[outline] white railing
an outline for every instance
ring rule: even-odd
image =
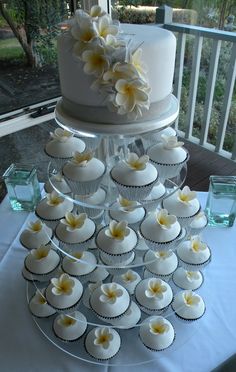
[[[225,151],[223,147],[228,124],[229,115],[232,102],[233,93],[236,75],[236,33],[213,29],[183,24],[172,23],[172,15],[171,8],[165,6],[157,9],[156,15],[157,23],[163,27],[175,33],[177,37],[177,44],[176,61],[174,81],[174,94],[179,100],[181,109],[181,96],[183,76],[185,61],[186,39],[188,34],[194,37],[191,72],[187,109],[185,119],[186,123],[185,130],[179,128],[178,118],[175,123],[176,128],[182,136],[191,141],[196,143],[235,161],[236,157],[236,131],[231,135],[235,137],[232,152]],[[226,73],[224,93],[215,142],[215,146],[207,142],[210,125],[211,116],[217,76],[219,59],[223,40],[230,44],[230,57]],[[193,126],[198,86],[203,42],[205,38],[212,39],[212,46],[206,86],[205,98],[201,129],[199,137],[193,136]],[[236,125],[236,117],[235,119],[235,127]]]

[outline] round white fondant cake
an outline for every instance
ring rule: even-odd
[[[72,276],[80,276],[81,279],[85,276],[86,276],[95,270],[97,263],[96,257],[92,253],[87,251],[82,251],[84,252],[74,252],[70,255],[74,257],[74,258],[67,256],[64,257],[62,263],[62,269],[67,273]]]
[[[45,289],[40,289],[42,290],[37,289],[35,293],[29,302],[29,308],[32,314],[37,317],[41,318],[45,318],[50,316],[56,313],[56,310],[51,307],[47,302],[45,296]]]
[[[176,251],[182,265],[188,269],[198,270],[210,262],[211,256],[211,252],[209,248],[206,243],[202,242],[199,236],[196,235],[191,237],[187,240],[183,242],[177,247],[177,251]]]
[[[128,290],[128,292],[132,295],[134,292],[136,286],[141,280],[141,279],[140,275],[136,272],[132,270],[128,270],[124,273],[119,275],[114,275],[112,279],[112,281],[121,285]]]
[[[106,327],[102,328],[103,327],[98,327],[92,329],[87,335],[85,341],[85,347],[87,352],[94,358],[98,360],[107,360],[113,357],[117,354],[119,350],[121,345],[121,341],[120,337],[118,333],[115,329]]]
[[[37,278],[37,276],[45,276],[53,273],[58,267],[60,263],[60,257],[57,252],[52,249],[50,245],[46,246],[42,245],[36,249],[32,249],[26,257],[25,260],[25,266],[27,270],[28,271],[33,274],[34,277]]]
[[[53,233],[51,228],[50,228],[39,220],[35,220],[37,221],[31,221],[28,223],[28,227],[24,230],[22,232],[19,239],[21,244],[26,248],[29,249],[35,249],[41,246],[41,245],[45,245],[49,243],[53,236]]]
[[[175,334],[174,329],[171,323],[166,319],[161,316],[153,316],[144,320],[144,321],[140,327],[139,334],[141,340],[146,347],[152,350],[156,351],[160,351],[165,349],[169,347],[173,342],[175,338]]]
[[[205,310],[205,305],[203,300],[201,296],[190,290],[186,290],[184,291],[179,292],[174,296],[174,300],[172,304],[172,307],[176,315],[180,318],[187,321],[191,321],[199,319],[204,314]]]
[[[176,254],[171,250],[160,251],[154,252],[150,250],[145,254],[144,258],[145,264],[146,262],[145,267],[152,276],[164,276],[166,281],[172,273],[177,269],[178,264],[178,260]]]
[[[77,311],[74,312],[69,314],[60,314],[54,319],[53,326],[53,330],[57,337],[64,341],[75,341],[79,339],[79,338],[83,336],[87,328],[87,322],[86,318],[81,312]]]
[[[181,267],[179,267],[174,273],[172,279],[175,285],[180,288],[186,290],[195,290],[199,288],[202,285],[203,281],[203,276],[201,272],[199,271],[188,271]]]

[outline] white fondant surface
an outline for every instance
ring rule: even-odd
[[[199,275],[198,279],[193,278],[190,280],[188,279],[187,272],[188,271],[181,267],[180,267],[174,272],[173,277],[173,282],[179,287],[183,289],[190,290],[194,290],[200,287],[203,281],[203,276],[201,272],[200,271],[196,271]]]
[[[67,199],[66,199],[61,203],[55,206],[51,206],[47,204],[47,199],[45,196],[39,203],[36,208],[36,214],[41,218],[47,220],[58,220],[64,217],[66,213],[67,212],[71,212],[73,208],[73,202]]]
[[[113,254],[116,255],[120,254],[127,253],[133,250],[137,243],[137,235],[133,229],[129,228],[130,232],[128,236],[127,236],[122,240],[115,239],[108,237],[105,233],[105,231],[110,227],[106,226],[104,228],[99,231],[97,236],[96,239],[97,246],[103,251],[109,254]]]
[[[123,275],[126,273],[119,275],[114,275],[112,279],[112,281],[121,285],[128,290],[129,293],[132,294],[134,293],[134,290],[136,286],[141,280],[141,279],[140,275],[136,272],[132,270],[130,270],[135,277],[133,280],[130,280],[128,281],[123,278]]]
[[[176,254],[172,251],[171,250],[171,255],[167,257],[163,256],[159,257],[151,250],[149,250],[145,255],[145,259],[144,257],[145,262],[150,262],[154,260],[156,260],[150,264],[146,264],[146,268],[151,272],[158,275],[168,275],[176,270],[178,264],[178,260]]]
[[[141,312],[139,308],[135,302],[133,301],[132,300],[130,308],[127,311],[122,317],[116,319],[112,319],[110,322],[112,325],[121,328],[128,329],[134,327],[139,321],[141,317]]]
[[[169,197],[163,200],[163,205],[165,209],[167,209],[170,214],[174,214],[178,217],[190,217],[197,213],[198,212],[200,208],[200,204],[197,198],[194,199],[187,203],[182,202],[177,199],[178,195],[178,191],[177,191]]]
[[[207,247],[203,250],[195,251],[191,249],[191,241],[189,240],[182,242],[177,248],[177,256],[185,262],[191,264],[201,264],[205,262],[209,259],[211,254],[209,248]]]
[[[201,229],[205,227],[206,227],[207,223],[208,223],[207,218],[205,214],[204,214],[200,217],[196,216],[192,221],[190,225],[190,228],[193,229]]]
[[[148,288],[148,283],[151,278],[147,278],[140,281],[135,290],[135,296],[138,302],[143,306],[149,309],[154,310],[160,310],[168,306],[171,302],[173,298],[173,293],[171,288],[168,283],[160,279],[162,283],[162,285],[165,285],[167,289],[163,294],[163,298],[148,298],[145,294],[145,290],[149,289]],[[155,279],[157,278],[152,278]]]
[[[119,203],[118,202],[114,202],[116,203],[112,204],[112,208],[109,213],[111,218],[117,221],[127,221],[129,225],[130,224],[134,224],[140,221],[144,218],[145,214],[145,209],[142,207],[138,207],[131,211],[127,211],[120,209],[121,207]]]
[[[68,326],[64,326],[58,323],[58,319],[62,316],[60,314],[54,319],[53,326],[54,331],[56,335],[60,338],[64,340],[72,341],[77,339],[83,335],[87,327],[87,322],[86,317],[81,313],[82,312],[76,311],[71,314],[73,318],[73,319],[77,319],[75,323]]]
[[[61,222],[57,225],[55,232],[57,238],[63,242],[71,244],[81,243],[84,242],[94,235],[94,233],[96,228],[95,223],[91,220],[92,219],[86,218],[82,227],[73,231],[69,231],[67,230],[67,226],[65,225]]]
[[[70,158],[74,155],[73,154],[75,151],[82,152],[85,150],[85,144],[81,139],[74,137],[72,137],[67,140],[68,141],[62,142],[56,140],[52,140],[46,144],[45,149],[46,153],[50,156],[52,157],[65,158]]]
[[[76,275],[74,276],[81,275],[85,275],[93,271],[96,267],[97,262],[96,257],[91,253],[92,252],[84,251],[82,256],[80,260],[75,261],[69,257],[65,256],[62,263],[63,270],[70,275]]]
[[[92,158],[87,164],[86,166],[78,166],[69,161],[65,164],[63,168],[63,172],[64,176],[73,181],[84,182],[88,182],[96,179],[103,175],[105,168],[104,164],[98,159],[94,158]]]
[[[33,232],[32,230],[28,229],[23,230],[20,236],[20,241],[23,245],[29,249],[35,249],[41,246],[42,245],[49,243],[50,239],[52,236],[52,229],[47,226],[48,225],[43,224],[43,226],[41,230],[37,232]]]
[[[168,320],[163,318],[164,317],[156,316],[152,316],[145,319],[140,328],[139,334],[142,341],[146,346],[152,349],[157,350],[161,350],[165,349],[171,345],[174,339],[175,335],[175,333],[172,325]],[[154,334],[150,332],[150,328],[149,323],[150,321],[154,320],[158,321],[160,319],[164,319],[164,323],[168,325],[170,329],[166,332],[162,334]]]
[[[139,171],[131,169],[125,162],[121,162],[116,165],[115,165],[111,171],[111,175],[114,180],[122,184],[122,185],[131,186],[143,186],[149,184],[153,182],[157,179],[158,174],[156,169],[153,165],[149,163],[147,164],[145,169]]]
[[[41,275],[46,274],[54,270],[58,265],[60,261],[60,257],[59,256],[54,250],[51,249],[46,257],[40,259],[36,259],[30,252],[27,256],[25,260],[25,265],[27,270],[35,274]]]
[[[43,303],[43,304],[38,302],[37,299],[38,298],[34,295],[31,299],[29,303],[29,308],[32,314],[38,317],[48,317],[54,314],[55,314],[56,311],[50,306],[49,306],[47,302]],[[44,293],[44,289],[42,289],[41,292]]]
[[[156,219],[156,215],[154,212],[149,214],[147,218],[141,223],[140,230],[144,238],[157,242],[163,243],[171,241],[175,239],[180,233],[181,229],[180,225],[177,220],[169,229],[164,229],[157,223]]]
[[[61,310],[64,309],[71,307],[77,303],[80,299],[83,293],[83,287],[79,280],[75,278],[73,278],[73,280],[75,284],[70,295],[65,294],[59,295],[57,295],[53,294],[52,290],[53,286],[51,282],[48,287],[46,289],[46,298],[49,304],[50,305],[56,308]]]
[[[163,164],[175,164],[183,162],[187,157],[187,153],[185,149],[181,147],[174,148],[170,149],[166,149],[164,148],[162,143],[158,143],[147,150],[147,154],[150,158],[152,160],[155,162]]]
[[[192,320],[196,319],[200,317],[204,314],[205,309],[205,305],[203,299],[198,295],[200,299],[200,301],[198,304],[190,306],[185,304],[183,297],[184,292],[186,291],[180,291],[174,296],[174,300],[172,304],[172,307],[176,313],[176,314],[185,319]]]

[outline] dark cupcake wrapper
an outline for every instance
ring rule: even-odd
[[[121,343],[119,348],[118,350],[115,354],[108,358],[102,359],[97,358],[90,353],[87,349],[86,345],[86,341],[87,335],[84,339],[84,347],[86,352],[93,358],[98,361],[102,362],[107,361],[111,359],[116,356],[119,352],[121,347]]]
[[[164,351],[165,350],[171,347],[173,344],[176,338],[176,333],[174,328],[173,325],[172,326],[174,330],[174,336],[173,340],[170,345],[169,344],[166,348],[162,349],[154,349],[146,345],[142,339],[141,338],[140,334],[138,334],[140,340],[145,347],[151,351],[156,352]]]
[[[136,296],[136,287],[134,293],[134,298],[136,302],[140,308],[145,314],[152,315],[160,315],[164,313],[169,307],[172,304],[174,297],[172,293],[172,299],[170,303],[166,306],[162,308],[158,309],[151,309],[141,304],[138,300]]]
[[[180,230],[180,232],[177,237],[167,242],[156,242],[145,237],[142,232],[141,225],[139,231],[141,236],[144,240],[149,248],[154,251],[163,250],[167,250],[171,249],[173,250],[176,243],[178,243],[180,239],[183,232],[183,229]]]
[[[89,246],[89,245],[96,235],[96,227],[95,225],[95,229],[93,233],[89,238],[82,242],[73,243],[69,243],[61,240],[57,235],[55,229],[55,237],[58,241],[59,242],[59,246],[61,245],[60,249],[65,250],[63,249],[69,247],[73,249],[74,248],[88,248]],[[66,254],[65,251],[64,253]]]
[[[178,256],[177,251],[176,253],[179,261],[179,265],[183,267],[184,269],[194,271],[199,271],[208,265],[211,261],[212,256],[210,248],[208,246],[208,248],[210,252],[210,256],[205,262],[197,264],[186,262],[188,261],[185,261]]]
[[[148,274],[152,275],[154,277],[159,278],[167,282],[168,281],[170,280],[173,274],[177,269],[177,266],[176,269],[172,272],[170,274],[162,275],[164,274],[159,274],[152,272],[146,268],[144,269],[143,274],[144,278],[148,278],[149,277],[145,276],[145,271]]]
[[[72,277],[76,278],[82,281],[82,279],[85,283],[86,279],[89,279],[89,276],[96,270],[97,266],[91,271],[89,273],[80,275],[76,275],[72,274],[65,270],[63,266],[63,262],[62,261],[61,267],[64,273],[66,273]]]
[[[84,336],[87,331],[88,325],[86,325],[86,329],[84,330],[83,334],[76,338],[77,339],[67,340],[62,338],[58,336],[56,332],[55,331],[54,326],[55,318],[54,321],[52,325],[52,330],[56,338],[57,338],[61,341],[65,343],[71,343],[75,342],[79,340]]]
[[[57,270],[60,265],[61,261],[60,257],[58,254],[59,258],[59,261],[55,268],[54,267],[51,271],[41,274],[32,272],[27,266],[26,263],[27,256],[25,257],[24,262],[24,266],[26,270],[36,278],[38,279],[43,278],[49,277]],[[54,251],[57,253],[55,250]]]
[[[184,318],[177,314],[176,309],[175,311],[172,304],[171,307],[173,311],[174,312],[176,317],[180,320],[186,324],[186,323],[190,323],[198,320],[202,318],[206,311],[206,306],[204,307],[204,311],[202,315],[197,318],[189,319]]]
[[[132,301],[131,297],[130,296],[129,303],[129,304],[126,310],[122,313],[117,316],[113,317],[106,317],[101,315],[97,312],[95,311],[91,305],[91,297],[89,300],[89,304],[90,308],[99,319],[104,320],[109,320],[118,319],[125,315],[125,314],[129,309],[131,305]]]
[[[21,272],[23,278],[30,283],[39,283],[40,281],[39,280],[34,278],[33,275],[34,274],[29,273],[32,277],[32,279],[27,278],[24,274],[23,269]],[[27,271],[28,273],[28,270]]]

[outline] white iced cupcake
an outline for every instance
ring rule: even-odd
[[[211,259],[211,252],[209,248],[206,243],[202,242],[199,236],[197,235],[191,237],[187,240],[181,243],[178,247],[176,252],[182,266],[188,270],[195,270],[197,271],[201,269],[209,263]]]
[[[165,349],[171,346],[175,338],[175,334],[174,329],[171,323],[166,319],[161,316],[153,316],[144,320],[144,321],[140,327],[139,334],[141,340],[146,347],[154,351],[160,351]]]
[[[170,249],[174,247],[178,242],[181,236],[182,232],[180,224],[177,220],[176,216],[168,214],[168,211],[165,209],[161,209],[154,212],[150,213],[146,219],[141,223],[140,228],[140,233],[143,238],[148,246],[153,250],[161,250]]]
[[[35,316],[39,318],[45,318],[50,317],[50,316],[55,314],[56,312],[56,310],[51,307],[47,302],[45,296],[45,288],[41,289],[37,289],[35,293],[29,302],[29,308],[31,313]]]
[[[135,327],[139,322],[141,318],[141,313],[140,309],[134,301],[132,301],[130,307],[127,311],[122,317],[110,320],[109,321],[112,325],[120,329],[129,329]]]
[[[162,142],[150,147],[147,151],[147,155],[149,156],[150,160],[155,166],[159,173],[160,180],[164,180],[168,178],[172,178],[177,176],[180,172],[182,168],[186,163],[188,161],[189,157],[187,150],[182,147],[184,144],[183,142],[179,142],[176,136],[169,136],[162,134],[161,138]]]
[[[197,235],[204,230],[208,223],[208,220],[206,214],[202,211],[196,215],[192,221],[189,226],[190,231],[190,235]]]
[[[55,160],[60,168],[68,159],[72,158],[74,152],[77,151],[81,152],[85,150],[85,143],[81,139],[74,137],[73,133],[70,132],[61,128],[57,128],[55,131],[50,133],[51,139],[46,145],[44,150],[47,155],[54,160]]]
[[[131,296],[133,294],[136,286],[141,280],[141,279],[140,275],[136,272],[132,270],[128,269],[125,273],[118,275],[114,275],[112,279],[112,281],[117,283],[121,285],[125,288],[127,289]]]
[[[138,304],[143,312],[150,314],[155,314],[159,315],[167,310],[173,299],[173,293],[171,288],[168,283],[158,278],[152,277],[154,278],[148,278],[143,280],[139,282],[135,289],[135,299]]]
[[[202,317],[205,312],[205,305],[203,300],[200,295],[197,294],[190,290],[186,290],[184,291],[179,292],[174,296],[174,300],[172,304],[172,308],[176,315],[176,316],[185,321],[194,321]]]
[[[146,270],[144,276],[146,278],[156,276],[154,277],[159,277],[166,281],[168,281],[177,268],[178,264],[178,260],[176,254],[171,250],[157,251],[155,252],[151,250],[149,250],[145,255],[144,257],[145,265]]]
[[[95,219],[99,217],[104,211],[101,207],[105,202],[106,197],[106,193],[105,189],[100,187],[96,192],[90,195],[75,195],[75,200],[78,200],[82,204],[78,204],[78,212],[81,213],[85,213],[91,218]]]
[[[70,188],[64,178],[60,172],[59,173],[52,175],[49,180],[45,183],[44,188],[44,189],[46,193],[50,193],[55,190],[56,191],[63,194],[70,194],[71,192]]]
[[[202,284],[204,279],[203,278],[203,274],[199,271],[188,271],[181,267],[179,267],[174,273],[172,279],[175,285],[180,288],[186,290],[195,290],[199,288]]]
[[[76,249],[81,248],[82,251],[89,246],[91,242],[94,237],[96,229],[95,223],[90,219],[89,219],[85,213],[78,214],[74,213],[66,213],[65,218],[61,219],[55,230],[55,237],[58,239],[60,247],[67,250],[68,248],[72,249]]]
[[[145,199],[150,193],[152,189],[158,178],[158,173],[156,169],[153,165],[149,163],[149,157],[146,155],[142,156],[139,158],[136,153],[130,153],[125,161],[121,161],[112,168],[110,175],[112,180],[116,185],[120,195],[129,200],[133,200],[138,201]]]
[[[87,251],[77,251],[79,252],[74,252],[69,256],[65,256],[62,261],[62,270],[72,276],[78,277],[82,283],[83,282],[87,279],[88,279],[88,275],[94,271],[96,269],[97,265],[97,260],[95,256],[91,252]]]
[[[39,202],[36,208],[35,213],[37,217],[41,220],[48,226],[53,229],[55,228],[60,219],[64,217],[67,212],[71,212],[72,211],[74,206],[72,201],[69,200],[64,198],[57,193],[58,192],[53,191],[53,192],[49,194]]]
[[[118,284],[113,282],[114,283],[109,283],[103,284],[95,289],[91,294],[90,301],[90,305],[92,309],[98,317],[105,320],[114,319],[124,315],[130,306],[131,302],[130,296],[128,292],[125,288]]]
[[[145,208],[148,212],[151,211],[156,208],[161,201],[163,197],[164,197],[166,193],[166,189],[164,185],[161,182],[157,181],[157,182],[151,191],[149,195],[145,198],[144,202]]]
[[[53,233],[51,228],[50,228],[40,220],[36,220],[34,221],[29,221],[28,226],[25,230],[23,230],[21,234],[19,239],[22,246],[28,249],[35,249],[41,246],[42,245],[46,245],[50,242],[53,237]]]
[[[128,258],[124,259],[121,260],[117,262],[113,262],[111,257],[106,254],[102,252],[99,253],[99,259],[102,265],[103,264],[110,275],[117,275],[125,273],[127,270],[126,266],[128,266],[132,265],[135,260],[135,252],[133,251]]]
[[[76,151],[73,156],[73,158],[64,165],[62,169],[62,172],[70,187],[73,193],[80,195],[88,195],[92,194],[96,192],[100,186],[101,182],[106,170],[106,168],[103,162],[93,156],[93,153],[89,151],[81,152]]]
[[[63,341],[68,342],[76,341],[82,337],[85,333],[87,328],[87,322],[86,318],[82,313],[78,311],[74,311],[73,313],[65,314],[60,314],[54,319],[53,326],[53,330],[56,336]]]
[[[201,207],[199,202],[197,198],[197,194],[195,191],[191,191],[187,185],[182,190],[178,190],[173,194],[167,198],[162,201],[163,207],[167,209],[170,213],[175,215],[180,223],[182,227],[188,227],[199,212]]]
[[[115,329],[106,327],[98,327],[92,329],[87,335],[85,341],[85,348],[89,355],[98,360],[106,360],[110,359],[115,356],[118,352],[120,348],[121,344],[121,340],[119,334]]]

